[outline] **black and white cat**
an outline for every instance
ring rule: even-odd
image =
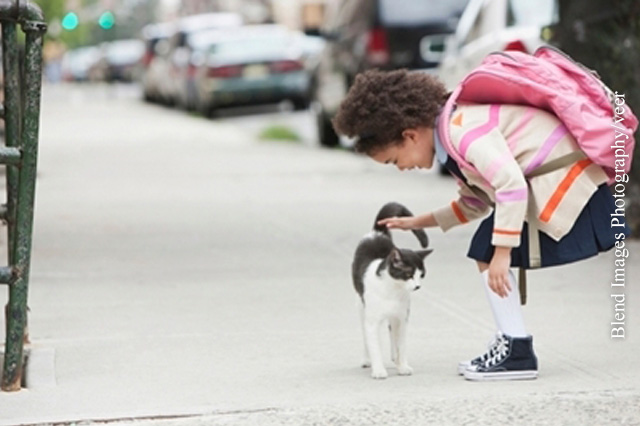
[[[406,335],[410,304],[410,294],[421,287],[421,280],[425,275],[424,258],[433,251],[429,249],[416,251],[398,248],[393,244],[390,232],[386,226],[377,224],[384,218],[414,216],[406,207],[398,203],[391,202],[383,206],[376,217],[372,232],[364,236],[357,247],[352,265],[352,276],[355,289],[359,296],[358,302],[360,309],[365,346],[363,368],[372,367],[371,375],[375,379],[385,379],[387,375],[382,356],[380,337],[381,328],[387,324],[390,332],[391,355],[400,375],[411,375],[412,370],[407,361],[406,344]],[[428,247],[428,238],[423,229],[413,231],[423,248]]]

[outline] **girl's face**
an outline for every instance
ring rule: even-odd
[[[400,170],[404,170],[416,168],[421,168],[430,169],[433,164],[434,153],[433,128],[424,127],[414,128],[404,130],[402,134],[403,138],[402,142],[398,144],[392,144],[385,148],[372,154],[371,158],[380,163],[385,164],[393,164]]]

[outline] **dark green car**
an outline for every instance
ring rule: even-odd
[[[309,52],[304,41],[305,36],[277,25],[256,25],[202,35],[202,39],[209,37],[209,42],[198,41],[199,46],[205,45],[195,71],[195,83],[200,111],[207,116],[212,116],[219,107],[278,102],[287,99],[291,100],[297,109],[307,108],[309,101],[310,77],[305,65]]]

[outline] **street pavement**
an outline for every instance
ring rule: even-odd
[[[413,295],[408,340],[412,377],[400,377],[389,363],[389,379],[374,382],[361,366],[362,341],[350,275],[351,256],[360,237],[368,231],[380,206],[391,199],[402,202],[415,212],[426,212],[453,200],[456,183],[433,172],[400,172],[344,150],[327,150],[306,144],[257,140],[255,126],[241,126],[231,120],[212,121],[141,102],[125,88],[46,87],[44,94],[30,296],[31,359],[27,369],[27,388],[17,393],[0,393],[0,425],[114,422],[141,425],[490,425],[640,425],[640,326],[637,282],[639,243],[630,243],[624,291],[626,339],[612,339],[614,254],[608,253],[581,263],[529,273],[529,302],[523,313],[540,362],[540,378],[532,382],[470,383],[456,374],[457,361],[482,353],[495,328],[475,265],[464,256],[475,225],[428,233],[435,251],[427,260],[426,285]],[[411,234],[395,232],[398,246],[418,247]],[[298,120],[309,121],[304,112]]]

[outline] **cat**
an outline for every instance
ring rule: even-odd
[[[385,379],[388,375],[383,362],[380,338],[381,326],[389,324],[392,359],[396,365],[399,375],[412,375],[412,370],[407,361],[406,339],[410,302],[410,293],[420,288],[422,279],[425,275],[424,259],[433,251],[428,248],[428,238],[423,229],[412,230],[425,250],[414,251],[395,247],[389,229],[383,225],[378,225],[378,221],[391,217],[401,217],[414,216],[407,208],[399,203],[392,202],[384,205],[378,213],[373,227],[373,231],[363,237],[356,249],[352,266],[353,283],[357,294],[365,346],[363,368],[372,367],[371,376],[375,379]]]

